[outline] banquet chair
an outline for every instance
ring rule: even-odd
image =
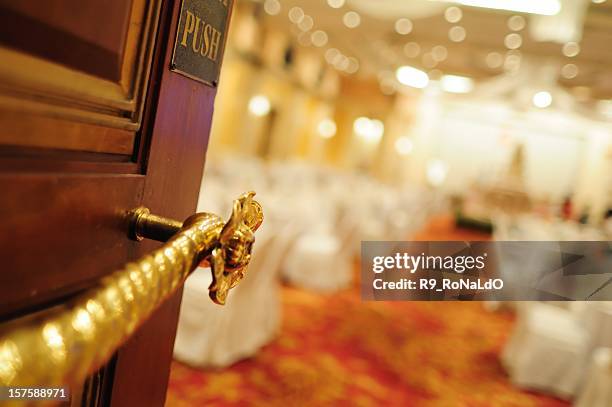
[[[597,348],[593,354],[589,367],[585,376],[584,384],[574,403],[575,407],[607,407],[612,406],[612,348]]]
[[[589,334],[589,345],[590,349],[595,349],[601,347],[608,348],[612,348],[612,302],[606,301],[591,301],[593,302],[576,303],[572,303],[574,306],[576,317]]]
[[[353,279],[353,266],[352,262],[356,248],[355,244],[354,230],[357,226],[357,220],[351,211],[347,210],[342,203],[343,197],[342,188],[336,184],[319,182],[300,186],[299,191],[291,195],[294,203],[291,207],[296,208],[300,216],[297,222],[300,228],[299,233],[293,241],[282,268],[283,278],[292,285],[317,292],[333,292],[348,287]]]
[[[287,256],[283,269],[283,276],[290,283],[296,286],[318,292],[333,292],[348,287],[352,280],[352,250],[346,250],[349,243],[343,242],[341,238],[327,227],[318,227],[298,237]]]
[[[243,282],[230,292],[225,306],[214,305],[208,298],[208,287],[212,281],[210,269],[200,267],[186,280],[183,296],[174,350],[175,359],[193,366],[202,367],[225,367],[245,358],[255,355],[259,349],[273,339],[280,325],[280,296],[278,280],[278,270],[285,249],[283,235],[274,233],[273,229],[264,224],[260,229],[262,233],[258,235],[247,274]]]
[[[588,332],[579,324],[571,310],[544,303],[524,303],[519,307],[518,320],[514,330],[502,353],[502,362],[509,374],[512,382],[519,387],[550,392],[562,398],[571,398],[575,393],[580,383],[586,362],[589,348],[588,341]]]
[[[358,218],[356,218],[355,214],[349,211],[346,211],[341,215],[337,226],[338,236],[341,246],[340,252],[342,256],[344,256],[352,260],[361,254],[361,241],[358,237],[360,222]]]

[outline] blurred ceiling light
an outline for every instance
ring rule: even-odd
[[[437,64],[437,62],[432,53],[424,53],[422,57],[422,63],[424,67],[429,69],[434,68]]]
[[[432,48],[431,53],[435,61],[440,62],[444,61],[447,58],[448,54],[447,48],[441,45],[437,45]]]
[[[378,142],[382,137],[384,133],[384,124],[379,120],[374,119],[370,119],[366,117],[360,117],[355,120],[353,127],[355,133],[361,138],[365,141],[373,144]]]
[[[511,33],[505,36],[504,43],[507,48],[512,50],[520,48],[522,44],[522,38],[520,34],[516,33]]]
[[[384,133],[384,125],[382,121],[375,119],[371,119],[373,120],[370,120],[372,130],[371,131],[371,136],[370,138],[377,141],[381,139]]]
[[[317,30],[312,33],[311,38],[313,44],[318,47],[322,47],[326,45],[328,41],[328,36],[325,32],[321,30]]]
[[[580,52],[580,47],[578,43],[574,42],[568,42],[563,45],[562,52],[566,57],[573,57],[577,56]]]
[[[335,48],[329,48],[325,53],[325,57],[326,61],[330,64],[333,64],[335,60],[336,57],[341,54],[339,50]]]
[[[450,40],[454,42],[462,42],[466,37],[466,30],[461,26],[455,26],[451,27],[448,33],[449,37]]]
[[[265,0],[264,5],[264,10],[267,14],[272,15],[278,15],[281,9],[281,5],[279,1],[277,0]]]
[[[339,68],[342,63],[344,59],[346,59],[345,55],[341,53],[338,53],[333,60],[331,64],[338,69],[341,69]]]
[[[419,55],[420,51],[420,47],[418,43],[414,42],[409,42],[404,45],[403,50],[405,55],[410,58],[413,58]]]
[[[356,73],[359,69],[360,65],[359,66],[359,62],[357,59],[353,57],[349,57],[348,60],[349,63],[348,66],[345,71],[350,74],[352,74]]]
[[[400,136],[395,142],[394,146],[397,153],[403,156],[409,155],[412,152],[413,148],[413,144],[412,140],[408,137],[404,136]]]
[[[607,0],[592,0],[593,3],[597,4],[601,4],[605,2]]]
[[[519,70],[521,63],[521,58],[520,54],[514,53],[510,54],[507,54],[507,55],[504,61],[504,65],[503,65],[505,70],[511,73],[515,73]]]
[[[298,36],[298,43],[303,46],[308,46],[312,45],[311,38],[311,36],[306,32],[301,32]]]
[[[358,117],[354,122],[353,127],[353,129],[357,134],[366,132],[369,127],[369,121],[371,120],[366,117]]]
[[[520,31],[525,28],[526,24],[526,21],[524,17],[519,15],[515,15],[511,17],[508,20],[507,24],[509,29],[513,31]]]
[[[409,34],[412,30],[413,29],[413,25],[412,21],[406,18],[399,18],[395,23],[395,30],[398,34],[405,35]]]
[[[510,11],[533,14],[548,15],[557,15],[561,10],[561,4],[559,0],[487,0],[453,0],[453,2],[467,6],[486,8]]]
[[[451,6],[446,9],[444,15],[446,20],[450,23],[458,23],[462,18],[462,12],[460,8],[455,6]]]
[[[300,22],[298,23],[298,27],[303,31],[309,31],[314,26],[314,22],[313,18],[308,15],[304,15],[304,16]]]
[[[440,81],[440,85],[443,90],[447,92],[454,93],[468,93],[472,91],[474,86],[473,80],[471,78],[462,76],[454,75],[443,75]]]
[[[346,27],[351,28],[355,28],[359,26],[361,22],[361,18],[359,14],[357,12],[353,11],[348,11],[350,12],[345,13],[343,17],[343,22]]]
[[[418,69],[414,68],[410,66],[402,66],[397,69],[396,73],[396,77],[398,81],[404,85],[421,89],[427,87],[429,80],[428,75],[424,72]]]
[[[522,56],[522,55],[521,51],[517,49],[518,50],[509,50],[506,52],[506,56],[515,56],[521,58]]]
[[[299,7],[295,7],[291,8],[288,13],[289,18],[292,23],[298,24],[301,22],[305,15],[303,9]]]
[[[337,129],[336,123],[332,120],[328,118],[327,118],[319,122],[319,123],[317,127],[318,132],[321,137],[324,138],[328,139],[334,137],[336,133]]]
[[[443,184],[446,178],[448,170],[447,165],[441,160],[437,159],[433,159],[428,162],[427,167],[427,178],[429,182],[432,186],[439,186]]]
[[[549,107],[552,103],[552,96],[549,92],[545,91],[541,91],[534,94],[532,99],[533,105],[539,108],[545,108]]]
[[[270,113],[271,108],[271,104],[269,100],[266,96],[262,95],[256,95],[250,99],[248,107],[250,112],[257,117],[261,117],[265,116]]]
[[[328,5],[333,8],[340,8],[345,4],[345,0],[327,0]]]
[[[561,71],[561,75],[566,79],[572,79],[576,77],[578,75],[579,71],[578,66],[570,63],[571,64],[566,64],[562,67]]]
[[[500,53],[496,52],[491,52],[486,55],[485,61],[488,67],[493,69],[500,68],[503,64],[503,57]]]
[[[343,55],[341,55],[338,59],[337,57],[334,66],[335,68],[342,71],[346,71],[348,69],[350,62],[349,63],[349,58]]]

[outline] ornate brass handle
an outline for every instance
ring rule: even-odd
[[[260,226],[263,220],[262,207],[253,199],[254,193],[249,192],[234,200],[232,214],[225,224],[218,215],[203,213],[191,216],[183,224],[152,215],[144,207],[131,211],[130,236],[135,239],[150,238],[168,242],[152,253],[100,280],[99,284],[72,301],[27,322],[18,321],[9,325],[0,336],[0,386],[55,386],[81,383],[87,375],[102,366],[112,355],[170,294],[174,292],[191,272],[205,259],[211,264],[213,279],[208,292],[215,303],[224,304],[229,290],[243,278],[250,259],[255,230]]]

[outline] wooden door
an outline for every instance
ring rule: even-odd
[[[144,204],[154,213],[182,220],[194,212],[204,164],[216,88],[170,70],[181,5],[180,0],[0,0],[0,323],[58,304],[87,289],[97,280],[158,246],[159,242],[131,242],[126,235],[125,213]],[[100,372],[92,376],[74,395],[85,399],[84,405],[155,406],[164,403],[181,294],[177,293],[165,303]],[[199,0],[219,3],[231,9],[227,1]]]

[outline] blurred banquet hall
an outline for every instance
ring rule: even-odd
[[[198,268],[185,283],[166,406],[318,405],[397,406],[612,406],[612,302],[476,302],[362,301],[359,290],[359,261],[362,241],[611,241],[612,229],[612,1],[600,0],[412,0],[237,0],[234,7],[222,70],[197,212],[231,213],[230,200],[242,191],[255,190],[266,219],[257,236],[247,278],[230,295],[224,308],[205,300],[212,277],[205,267]]]

